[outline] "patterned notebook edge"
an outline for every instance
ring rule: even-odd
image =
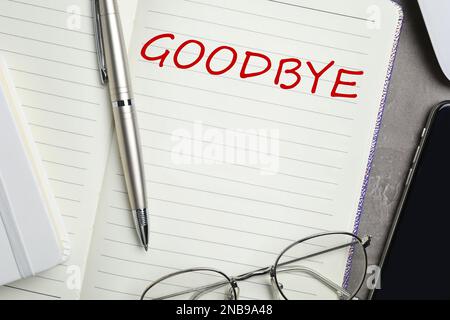
[[[388,68],[379,110],[370,151],[364,179],[353,228],[353,233],[358,234],[363,211],[364,201],[367,193],[368,185],[376,149],[377,144],[382,123],[383,116],[386,104],[389,87],[392,76],[395,61],[397,54],[400,36],[403,24],[404,14],[401,6],[395,2],[391,1],[398,11],[399,17],[396,31],[394,36],[393,47],[391,53],[390,62]],[[344,287],[347,287],[350,279],[350,275],[352,267],[353,252],[351,252],[348,259],[344,275],[344,279],[343,283]]]

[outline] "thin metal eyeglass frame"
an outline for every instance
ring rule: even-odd
[[[172,273],[160,278],[145,289],[139,300],[144,300],[147,293],[158,284],[166,280],[175,276],[192,272],[209,272],[216,273],[224,277],[226,280],[208,285],[194,288],[182,291],[169,295],[158,298],[157,300],[162,300],[194,292],[197,292],[194,297],[198,298],[204,293],[206,293],[226,285],[230,285],[230,294],[232,294],[231,300],[237,300],[239,289],[237,282],[247,280],[251,278],[268,274],[270,275],[272,284],[285,300],[289,300],[284,293],[282,285],[278,282],[277,271],[282,272],[290,270],[285,269],[278,269],[293,263],[311,258],[316,256],[359,244],[363,250],[364,273],[358,286],[353,294],[348,293],[345,288],[341,287],[314,270],[306,268],[301,268],[303,272],[307,273],[314,277],[325,285],[335,290],[338,295],[347,297],[349,301],[354,298],[360,290],[364,282],[366,275],[367,266],[368,262],[366,249],[370,244],[371,236],[360,238],[352,233],[344,232],[329,232],[315,235],[301,239],[293,243],[283,250],[276,260],[274,265],[256,270],[234,277],[229,277],[223,272],[219,270],[211,268],[192,268]],[[280,260],[284,254],[297,245],[312,239],[335,235],[349,236],[353,239],[348,243],[334,247],[295,259],[280,263]],[[296,271],[300,267],[295,267]]]

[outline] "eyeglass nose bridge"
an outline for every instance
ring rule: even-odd
[[[283,290],[284,287],[282,283],[278,282],[277,278],[276,277],[276,270],[275,266],[272,266],[270,269],[269,274],[271,279],[272,293],[274,300],[280,300],[279,290]]]
[[[273,266],[270,273],[271,280],[270,278],[271,286],[272,300],[280,300],[282,299],[280,294],[282,289],[283,289],[283,284],[278,282],[276,279],[275,274],[275,269]]]
[[[275,266],[271,266],[269,273],[270,277],[273,279],[275,279],[276,275],[275,268]]]
[[[277,281],[276,274],[276,270],[275,266],[273,266],[270,268],[269,275],[270,275],[272,284],[275,284],[276,287],[282,290],[283,288],[283,284]]]
[[[231,286],[229,287],[228,292],[227,299],[229,300],[233,300],[233,295],[236,301],[237,300],[239,299],[240,291],[240,287],[239,287],[236,279],[235,278],[231,278],[230,281]]]

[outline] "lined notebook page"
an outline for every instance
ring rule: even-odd
[[[9,285],[0,289],[0,299],[16,298],[39,299],[75,298],[79,296],[79,287],[86,258],[106,161],[110,143],[110,112],[104,91],[100,86],[93,37],[91,14],[91,2],[87,0],[23,0],[19,1],[0,0],[0,53],[7,60],[36,142],[38,146],[71,239],[72,257],[67,263],[34,278]]]
[[[145,254],[139,244],[129,211],[127,196],[116,148],[112,151],[94,234],[82,298],[136,299],[149,283],[166,274],[189,267],[211,267],[235,275],[273,264],[279,252],[296,239],[329,230],[350,230],[354,229],[385,84],[400,17],[399,9],[387,1],[264,1],[151,0],[139,2],[131,55],[148,183],[151,232],[149,253]],[[207,57],[217,46],[230,45],[239,53],[238,64],[224,76],[212,76],[205,71],[205,58],[195,67],[185,70],[174,67],[173,56],[176,48],[187,39],[196,39],[205,44]],[[292,57],[312,61],[320,67],[334,59],[337,64],[321,79],[315,96],[310,91],[314,78],[303,65],[301,85],[289,92],[272,85],[279,59]],[[225,161],[219,150],[226,154],[228,140],[219,138],[238,129],[250,129],[263,140],[269,136],[271,144],[241,145],[231,150],[248,152],[247,161]],[[358,87],[349,89],[358,93],[358,99],[329,98],[338,68],[344,68],[365,71],[358,80]],[[246,50],[267,54],[274,63],[271,71],[260,77],[240,79],[239,72]],[[173,33],[176,40],[162,39],[147,50],[153,57],[169,49],[170,55],[161,69],[156,62],[145,61],[140,54],[142,46],[155,35]],[[268,298],[268,279],[253,279],[241,286],[241,298]],[[334,281],[343,278],[347,257],[341,256],[321,267],[334,270]],[[178,59],[185,64],[194,60],[199,49],[188,45]],[[251,155],[263,148],[265,156],[278,154],[277,161],[251,161]],[[215,70],[226,67],[231,56],[223,55],[214,61]],[[306,285],[300,298],[314,298],[317,288]],[[179,141],[192,142],[187,157],[178,158],[179,152],[185,150]],[[372,21],[368,14],[376,9],[383,20]],[[255,71],[262,67],[259,60],[250,67]],[[188,283],[173,283],[184,286]]]

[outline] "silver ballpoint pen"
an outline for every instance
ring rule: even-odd
[[[93,0],[93,10],[95,34],[101,81],[104,85],[108,84],[109,88],[119,148],[132,214],[139,237],[146,251],[148,250],[149,227],[148,222],[146,184],[139,130],[137,121],[128,63],[127,54],[118,7],[116,0]]]

